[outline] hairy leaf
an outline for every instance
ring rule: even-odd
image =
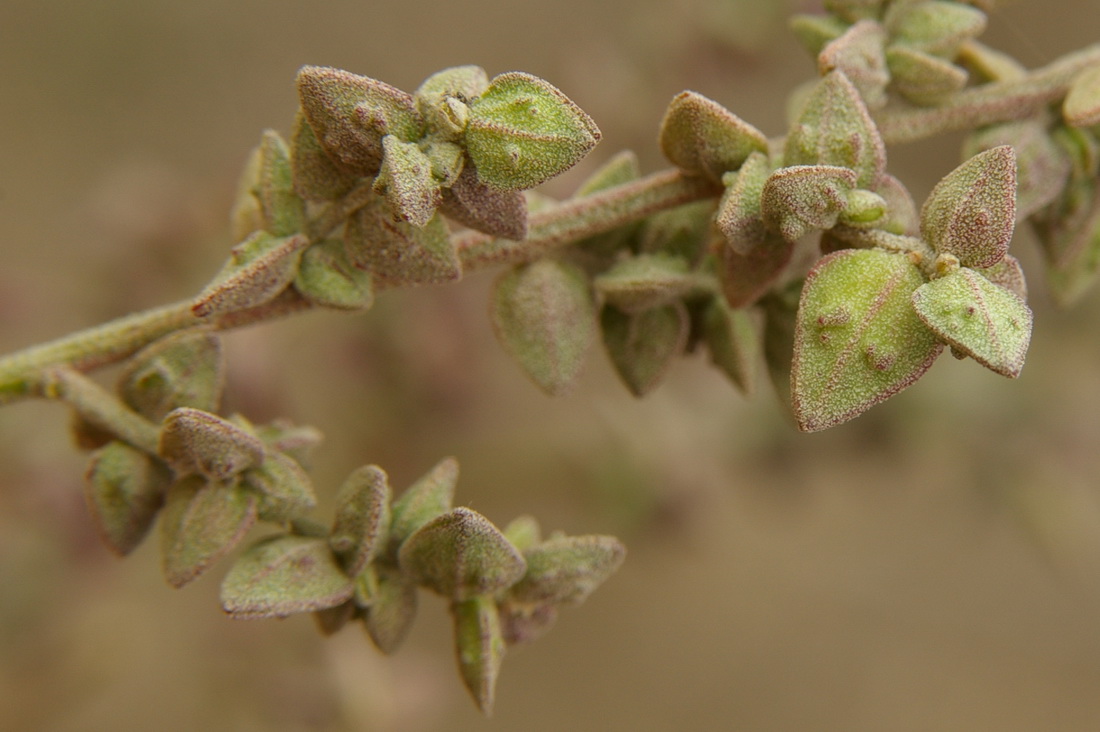
[[[295,613],[315,611],[340,605],[352,597],[353,583],[343,572],[324,539],[287,535],[276,535],[259,541],[241,554],[224,579],[221,589],[222,608],[234,619],[250,619],[284,617]]]
[[[687,295],[696,287],[697,279],[691,271],[688,262],[679,257],[662,254],[643,254],[625,259],[594,279],[593,284],[603,300],[625,312],[637,312],[673,302]]]
[[[482,95],[471,103],[465,137],[467,151],[482,181],[501,190],[528,189],[553,178],[571,167],[586,155],[600,139],[600,131],[590,117],[559,90],[544,80],[523,72],[509,72],[495,77]]]
[[[595,304],[587,278],[581,270],[567,263],[547,258],[518,266],[502,275],[494,285],[491,315],[495,333],[504,348],[520,365],[528,376],[547,393],[555,396],[567,393],[581,373],[591,344],[596,336],[596,317]]]
[[[449,457],[441,461],[405,491],[393,503],[389,535],[392,544],[399,545],[426,523],[451,510],[455,490],[459,472],[459,464],[455,458]]]
[[[212,480],[228,480],[246,469],[259,465],[264,460],[265,450],[261,440],[233,423],[209,412],[189,407],[182,407],[174,410],[165,417],[160,435],[159,453],[172,467],[181,476],[195,471]]]
[[[453,605],[451,610],[454,621],[456,652],[460,673],[467,688],[482,712],[487,715],[491,714],[494,701],[495,685],[506,649],[497,608],[490,597],[476,597]]]
[[[154,421],[159,421],[176,407],[190,407],[210,411],[215,410],[219,403],[225,380],[225,364],[219,336],[205,329],[187,329],[159,339],[140,351],[128,361],[119,379],[118,391],[126,404],[143,416]]]
[[[824,257],[807,276],[797,314],[791,381],[793,406],[800,429],[807,432],[825,429],[850,419],[915,382],[929,368],[943,347],[914,312],[911,300],[913,292],[925,282],[922,274],[906,255],[873,250],[844,250]]]
[[[299,234],[288,237],[275,237],[265,232],[258,232],[232,249],[230,258],[221,271],[193,302],[192,311],[196,316],[206,317],[254,307],[268,302],[293,282],[296,275],[301,253],[311,243],[306,236]]]
[[[164,464],[136,448],[119,441],[112,441],[92,455],[86,476],[85,495],[88,506],[102,538],[109,548],[120,556],[125,556],[138,546],[151,527],[164,501],[165,494],[172,481],[171,473]]]
[[[675,359],[685,348],[690,327],[687,310],[680,301],[671,304],[632,314],[626,313],[613,306],[606,306],[601,310],[600,321],[604,344],[614,367],[627,388],[636,396],[644,396],[658,385]]]
[[[257,498],[252,492],[216,482],[209,482],[197,475],[179,481],[168,491],[166,503],[161,520],[161,541],[163,568],[167,581],[174,587],[181,587],[193,580],[236,546],[257,520]]]
[[[422,227],[395,220],[384,198],[376,196],[349,218],[345,231],[345,244],[348,260],[357,267],[370,271],[376,281],[395,286],[406,285],[436,284],[458,280],[462,274],[461,262],[450,238],[446,225],[437,214]]]
[[[672,100],[662,121],[659,140],[662,151],[671,162],[688,173],[705,175],[715,181],[720,181],[724,173],[738,169],[753,152],[767,153],[768,147],[767,138],[757,129],[745,122],[721,105],[693,91],[683,91]]]
[[[767,234],[761,208],[761,198],[764,187],[772,171],[766,156],[760,152],[750,155],[735,175],[727,175],[723,180],[726,186],[716,217],[716,224],[732,250],[741,255],[748,254],[763,242]]]
[[[373,282],[370,273],[354,266],[348,258],[344,241],[337,239],[326,239],[311,246],[303,253],[297,274],[293,283],[296,290],[308,300],[320,306],[343,310],[365,310],[370,308],[374,300]]]
[[[992,266],[1002,259],[1007,252],[1015,224],[1016,158],[1010,146],[999,146],[971,157],[942,179],[934,188],[921,209],[921,234],[936,252],[953,254],[963,266],[979,268]]]
[[[950,274],[922,285],[912,294],[913,304],[917,314],[928,327],[945,342],[993,371],[1011,378],[1017,377],[1022,369],[1031,334],[1032,312],[1017,295],[990,281],[974,270],[963,267]]]
[[[471,509],[459,507],[430,521],[411,535],[402,545],[399,554],[399,563],[402,570],[419,583],[439,594],[460,601],[496,592],[512,585],[524,575],[526,564],[521,554],[488,519]]]
[[[356,577],[386,545],[390,521],[390,505],[391,491],[386,473],[378,466],[368,465],[353,471],[343,484],[337,496],[336,516],[329,540],[333,552],[342,560],[346,573],[351,577]]]

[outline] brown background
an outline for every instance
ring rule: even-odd
[[[484,721],[465,697],[453,667],[444,603],[425,594],[414,634],[394,658],[382,658],[354,628],[323,641],[308,620],[229,622],[217,609],[219,570],[178,592],[160,578],[156,540],[121,562],[99,545],[80,496],[83,459],[66,440],[67,416],[54,404],[22,404],[0,412],[0,728],[66,730],[672,730],[1080,730],[1100,728],[1100,380],[1100,292],[1065,313],[1051,307],[1027,231],[1012,246],[1030,268],[1037,329],[1027,367],[1016,383],[945,356],[921,383],[851,424],[810,437],[793,432],[768,389],[745,401],[696,356],[677,365],[666,386],[642,402],[629,398],[597,351],[577,393],[557,402],[538,394],[495,345],[485,313],[490,274],[477,274],[461,285],[386,296],[365,316],[312,315],[232,335],[230,407],[260,421],[284,414],[327,432],[314,477],[326,496],[357,464],[379,462],[401,489],[446,454],[462,460],[459,499],[501,523],[525,511],[568,533],[615,532],[631,547],[627,564],[584,608],[565,613],[548,637],[509,656],[502,672],[496,716]],[[462,63],[530,71],[559,85],[600,123],[605,139],[586,163],[549,188],[561,196],[617,149],[635,148],[649,171],[662,166],[653,139],[665,103],[684,87],[715,98],[772,135],[783,130],[785,92],[812,74],[812,64],[782,28],[783,3],[705,0],[518,3],[500,0],[305,3],[123,0],[77,3],[6,0],[0,7],[0,349],[7,351],[136,309],[188,297],[216,270],[230,245],[224,225],[238,168],[265,126],[286,131],[295,106],[293,75],[302,63],[336,65],[411,89],[434,70]],[[1094,2],[1004,2],[986,39],[1034,67],[1096,39]],[[958,138],[891,150],[891,170],[910,183],[919,200],[957,161]]]

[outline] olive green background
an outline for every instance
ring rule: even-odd
[[[216,598],[223,565],[182,591],[171,590],[160,576],[156,537],[123,562],[100,545],[81,498],[84,459],[67,440],[67,414],[55,404],[20,404],[0,411],[0,728],[16,730],[968,730],[1100,729],[1100,452],[1100,293],[1063,312],[1051,306],[1030,234],[1021,230],[1012,247],[1030,271],[1037,328],[1027,366],[1017,382],[945,356],[920,383],[854,422],[814,436],[795,433],[768,387],[744,400],[696,355],[677,364],[664,387],[642,401],[627,396],[597,348],[578,391],[561,401],[542,396],[495,345],[486,313],[491,273],[477,273],[460,285],[385,294],[367,315],[311,314],[230,335],[229,408],[260,421],[283,415],[326,432],[314,475],[326,497],[360,463],[380,463],[400,489],[450,453],[463,464],[457,499],[503,524],[522,511],[536,514],[547,529],[618,534],[631,549],[625,567],[582,608],[565,612],[551,634],[505,659],[494,718],[480,718],[455,674],[444,602],[424,594],[414,634],[393,658],[383,658],[355,627],[323,640],[308,619],[237,622],[223,618]],[[709,95],[773,136],[783,131],[785,93],[813,74],[813,64],[783,29],[784,3],[705,0],[325,2],[103,0],[96,3],[5,1],[0,8],[0,349],[8,351],[137,309],[189,297],[217,270],[230,244],[225,224],[238,169],[266,126],[286,131],[296,105],[293,76],[302,63],[339,66],[409,89],[440,67],[477,62],[493,74],[518,68],[550,79],[594,117],[605,137],[590,158],[546,190],[562,196],[618,149],[636,149],[647,172],[662,167],[654,137],[666,101],[686,87]],[[1094,2],[1002,2],[986,39],[1034,67],[1097,39]],[[890,167],[920,198],[957,163],[958,137],[891,150]]]

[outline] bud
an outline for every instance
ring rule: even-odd
[[[143,416],[154,421],[160,421],[176,407],[191,407],[212,412],[217,408],[225,382],[225,365],[219,336],[204,329],[186,329],[157,340],[140,351],[128,361],[119,379],[118,390],[125,403]]]
[[[873,190],[884,171],[886,158],[884,143],[857,89],[841,71],[832,71],[823,77],[808,95],[786,141],[784,152],[785,165],[819,165],[849,168],[856,172],[855,186]]]
[[[675,165],[690,174],[702,174],[718,182],[727,171],[738,170],[752,152],[766,153],[768,149],[767,139],[759,130],[745,122],[721,105],[693,91],[683,91],[672,100],[661,123],[659,142],[664,155]]]
[[[445,224],[439,216],[433,216],[424,227],[417,227],[394,219],[385,198],[375,196],[349,218],[345,231],[345,243],[348,259],[355,266],[369,271],[377,282],[395,286],[422,284],[436,284],[461,279],[461,264]]]
[[[1012,147],[1000,146],[971,157],[939,182],[926,200],[921,212],[921,234],[936,252],[954,254],[965,267],[990,267],[1002,259],[1007,251],[1015,223],[1016,160]]]
[[[471,65],[449,68],[434,74],[424,81],[414,94],[418,110],[426,122],[429,131],[442,139],[458,140],[465,130],[469,116],[469,104],[480,96],[490,84],[485,71],[480,67]]]
[[[301,106],[318,142],[335,164],[346,172],[359,176],[370,176],[377,173],[383,158],[382,139],[389,133],[404,141],[413,141],[420,138],[422,123],[411,95],[382,82],[333,68],[306,66],[299,71],[298,86]]]
[[[684,352],[690,327],[687,310],[680,301],[634,314],[627,314],[612,306],[606,306],[601,310],[600,321],[604,344],[614,366],[622,381],[635,396],[643,396],[655,388],[664,377],[675,358]]]
[[[255,436],[228,421],[208,412],[188,407],[181,407],[170,412],[164,419],[160,435],[159,453],[180,476],[196,472],[212,480],[228,480],[246,469],[259,465],[264,459],[265,452],[263,443]]]
[[[848,206],[849,196],[855,187],[857,173],[847,168],[824,165],[798,165],[777,169],[766,181],[761,196],[761,208],[764,222],[768,229],[779,234],[786,240],[793,243],[815,229],[829,229],[835,226],[841,214]]]
[[[526,374],[547,393],[555,396],[567,393],[581,373],[591,344],[595,338],[596,308],[587,278],[582,271],[572,265],[547,258],[515,267],[498,278],[493,289],[491,316],[495,334],[503,347],[520,365]]]
[[[402,494],[392,505],[392,514],[389,533],[391,545],[400,545],[417,530],[433,519],[451,510],[459,469],[458,461],[453,458],[446,458],[435,466]]]
[[[358,468],[344,482],[337,497],[336,514],[328,544],[341,560],[348,576],[356,578],[386,545],[390,521],[390,503],[391,493],[386,473],[376,466],[371,465]]]
[[[402,571],[419,583],[437,593],[460,602],[481,595],[489,595],[512,585],[524,575],[526,564],[521,554],[488,519],[471,509],[459,507],[430,521],[415,532],[402,544],[399,554],[399,564]]]
[[[370,273],[356,267],[348,260],[344,242],[338,239],[328,239],[308,247],[302,256],[294,284],[295,289],[308,300],[320,306],[343,310],[365,310],[370,308],[374,300],[374,288]]]
[[[194,301],[191,309],[197,317],[206,317],[245,309],[266,303],[283,291],[295,279],[301,252],[311,243],[305,235],[278,238],[266,232],[256,232],[253,236],[233,248],[230,258],[222,270]]]
[[[216,482],[209,482],[200,476],[191,476],[176,482],[168,492],[161,520],[161,544],[164,573],[169,584],[177,588],[184,586],[202,573],[236,546],[257,520],[257,499],[251,492]]]
[[[483,713],[488,716],[492,711],[496,681],[506,649],[497,608],[491,597],[481,596],[453,604],[451,610],[454,620],[456,652],[460,673],[467,688]]]
[[[815,431],[834,426],[852,418],[915,382],[929,368],[943,347],[914,312],[911,295],[925,282],[920,270],[905,255],[873,250],[845,250],[823,257],[806,277],[797,314],[791,380],[793,406],[800,430]]]
[[[955,350],[970,356],[989,369],[1009,378],[1017,377],[1023,367],[1032,327],[1032,312],[1017,295],[990,281],[974,270],[964,267],[948,275],[922,285],[912,295],[913,306],[918,316],[932,331]]]
[[[623,260],[604,273],[596,277],[593,283],[597,292],[602,296],[604,301],[625,312],[632,313],[671,303],[691,293],[697,285],[697,280],[685,259],[665,254],[641,254]]]
[[[388,135],[383,138],[384,155],[380,171],[374,182],[374,190],[384,196],[396,218],[418,228],[424,227],[433,217],[441,199],[440,186],[433,176],[432,162],[416,143],[403,142],[393,135]]]
[[[222,609],[234,619],[251,619],[283,617],[296,613],[317,611],[338,606],[350,599],[353,592],[352,582],[341,569],[325,540],[291,535],[276,535],[259,541],[243,552],[226,575],[221,587]]]
[[[520,72],[511,72],[496,76],[482,95],[471,103],[465,138],[467,151],[482,181],[500,190],[529,189],[554,177],[571,167],[588,153],[600,139],[600,132],[591,118],[556,88],[542,79]]]
[[[105,544],[119,556],[125,556],[138,546],[147,533],[164,501],[164,495],[173,480],[166,466],[143,452],[120,441],[112,441],[92,455],[86,476],[85,495],[89,509]]]

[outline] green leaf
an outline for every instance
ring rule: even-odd
[[[456,459],[449,457],[441,461],[411,486],[393,503],[389,535],[391,544],[399,545],[420,528],[433,519],[451,510],[460,467]]]
[[[968,136],[963,147],[963,156],[967,157],[1003,145],[1010,145],[1017,155],[1016,220],[1022,221],[1049,204],[1059,196],[1067,184],[1071,170],[1071,162],[1065,151],[1054,142],[1045,122],[1037,119],[1029,119],[987,126]]]
[[[516,360],[527,375],[544,391],[553,396],[563,395],[571,389],[582,371],[590,346],[596,335],[596,307],[587,278],[579,268],[561,261],[545,258],[515,267],[498,278],[493,288],[491,314],[494,331],[503,348]]]
[[[257,492],[260,498],[258,509],[260,518],[266,521],[283,522],[302,516],[316,506],[316,495],[309,477],[297,462],[287,455],[277,452],[267,452],[261,464],[245,471],[241,477],[241,485]]]
[[[879,109],[887,103],[886,87],[890,80],[890,74],[887,68],[884,50],[887,34],[880,24],[872,20],[861,20],[848,28],[840,35],[823,47],[817,56],[818,70],[823,75],[834,70],[841,70],[858,90],[865,103],[872,109]]]
[[[1095,65],[1081,72],[1075,77],[1063,102],[1062,109],[1062,116],[1068,126],[1081,128],[1100,124],[1100,65]]]
[[[397,572],[380,566],[376,583],[363,619],[365,630],[372,641],[379,650],[388,655],[396,651],[407,636],[416,615],[418,603],[416,585]]]
[[[636,396],[644,396],[658,385],[678,355],[682,354],[686,345],[690,326],[687,310],[681,301],[634,314],[628,314],[612,306],[606,306],[601,310],[600,321],[604,344],[614,367],[627,388]]]
[[[446,597],[461,601],[480,595],[490,594],[511,586],[523,576],[526,564],[521,554],[488,519],[471,509],[459,507],[428,522],[409,537],[402,545],[399,554],[399,564],[402,570],[420,584]]]
[[[189,583],[235,547],[257,520],[257,498],[252,492],[216,482],[209,482],[197,475],[179,481],[169,490],[161,521],[161,544],[164,573],[169,584],[178,588]]]
[[[723,180],[727,183],[716,217],[716,223],[729,245],[736,253],[744,255],[749,253],[763,242],[767,235],[761,207],[761,197],[766,183],[772,172],[767,156],[761,153],[753,153],[735,175],[727,175]]]
[[[176,407],[191,407],[208,411],[215,410],[219,403],[225,380],[225,364],[219,336],[205,329],[187,329],[159,339],[140,351],[128,361],[119,379],[118,390],[124,402],[141,415],[153,421],[160,421]]]
[[[670,303],[691,293],[697,287],[697,279],[691,270],[687,261],[679,257],[662,254],[642,254],[625,259],[594,279],[593,283],[596,290],[606,302],[625,312],[637,312]]]
[[[688,173],[704,175],[717,182],[721,180],[724,173],[738,169],[753,152],[768,153],[767,137],[718,103],[694,91],[684,91],[673,98],[662,121],[659,140],[662,151],[673,164]]]
[[[338,199],[351,190],[357,181],[357,176],[340,167],[326,152],[318,140],[303,111],[299,109],[293,124],[291,140],[291,165],[295,191],[308,201],[326,201]],[[238,238],[242,238],[259,226],[255,226],[238,234]]]
[[[298,88],[301,106],[318,142],[333,162],[345,172],[359,176],[369,176],[377,173],[383,158],[382,139],[389,133],[404,141],[414,141],[420,137],[422,122],[411,95],[382,82],[334,68],[305,66],[298,73]]]
[[[832,427],[858,415],[913,383],[929,368],[943,347],[914,312],[911,300],[913,292],[925,282],[921,272],[906,255],[873,250],[843,250],[824,257],[808,275],[802,293],[796,324],[791,380],[793,406],[800,430],[814,431]]]
[[[509,72],[495,77],[482,95],[471,103],[465,138],[467,151],[482,181],[501,190],[515,190],[531,188],[562,173],[583,158],[600,139],[600,132],[591,118],[554,86],[539,78],[522,72]]]
[[[260,156],[257,180],[252,192],[259,203],[265,230],[276,236],[289,236],[302,231],[306,220],[305,204],[294,188],[289,152],[285,142],[274,130],[265,130],[259,148]]]
[[[119,556],[125,556],[138,546],[151,527],[164,501],[165,494],[172,481],[172,475],[165,465],[143,452],[120,441],[112,441],[93,454],[86,476],[85,495],[89,509],[105,544]]]
[[[462,275],[461,263],[443,220],[436,214],[423,228],[395,220],[385,199],[376,195],[349,218],[345,231],[345,243],[348,259],[354,266],[370,271],[376,281],[395,286],[444,283],[460,279]]]
[[[887,13],[884,22],[894,44],[914,48],[945,57],[953,57],[962,43],[981,34],[986,29],[987,19],[985,13],[978,9],[959,2],[940,0],[926,0],[921,2],[893,3]]]
[[[195,316],[206,317],[254,307],[270,301],[292,283],[296,275],[301,252],[311,243],[303,234],[280,238],[264,232],[256,232],[253,236],[233,248],[229,260],[212,282],[201,292],[192,305]]]
[[[440,185],[434,176],[432,162],[416,143],[402,141],[394,135],[386,135],[382,141],[384,154],[382,165],[373,185],[374,190],[384,196],[396,218],[417,228],[425,227],[433,217],[441,199]]]
[[[483,714],[490,715],[494,701],[495,685],[506,649],[497,608],[490,597],[475,597],[466,601],[454,603],[451,610],[454,620],[456,654],[462,679]]]
[[[921,235],[936,252],[953,254],[963,266],[976,268],[989,267],[1001,260],[1007,252],[1015,224],[1016,157],[1010,146],[999,146],[973,156],[942,179],[934,188],[921,209]]]
[[[922,285],[913,293],[912,300],[917,314],[928,327],[945,342],[995,372],[1011,378],[1017,377],[1023,367],[1032,327],[1032,312],[1017,295],[990,281],[974,270],[963,267],[950,274]]]
[[[224,579],[221,589],[221,599],[223,610],[235,619],[252,619],[278,617],[336,607],[351,598],[353,591],[352,581],[346,576],[332,554],[325,540],[291,535],[277,535],[258,541],[241,554]]]
[[[579,605],[622,565],[626,552],[625,547],[615,537],[591,535],[587,536],[558,536],[550,538],[526,551],[527,571],[521,580],[508,590],[509,597],[521,603],[549,603],[563,605]]]
[[[360,468],[351,473],[341,487],[337,497],[336,514],[329,542],[334,553],[342,560],[346,573],[351,577],[356,577],[386,545],[390,519],[390,505],[391,491],[386,473],[378,466],[368,465]]]
[[[783,159],[785,165],[820,165],[850,168],[856,172],[855,187],[873,189],[884,171],[886,158],[885,147],[877,127],[856,87],[841,71],[831,71],[820,80],[803,103],[801,111],[786,140]]]
[[[914,104],[925,106],[937,104],[945,100],[952,94],[965,87],[969,78],[966,70],[944,59],[918,49],[902,46],[893,46],[886,50],[886,60],[891,74],[892,88]]]
[[[188,407],[182,407],[174,410],[165,417],[160,435],[159,453],[180,476],[196,472],[212,480],[227,480],[247,469],[258,465],[264,460],[265,450],[261,440],[233,423],[206,411]]]
[[[710,298],[703,315],[703,335],[713,364],[723,372],[744,395],[755,393],[757,379],[756,372],[761,350],[760,336],[756,325],[746,309],[732,309],[721,297]]]
[[[343,310],[365,310],[370,308],[374,300],[373,282],[370,273],[356,267],[348,259],[344,241],[337,239],[327,239],[309,247],[303,254],[298,271],[293,284],[296,290],[308,300],[320,306]]]

